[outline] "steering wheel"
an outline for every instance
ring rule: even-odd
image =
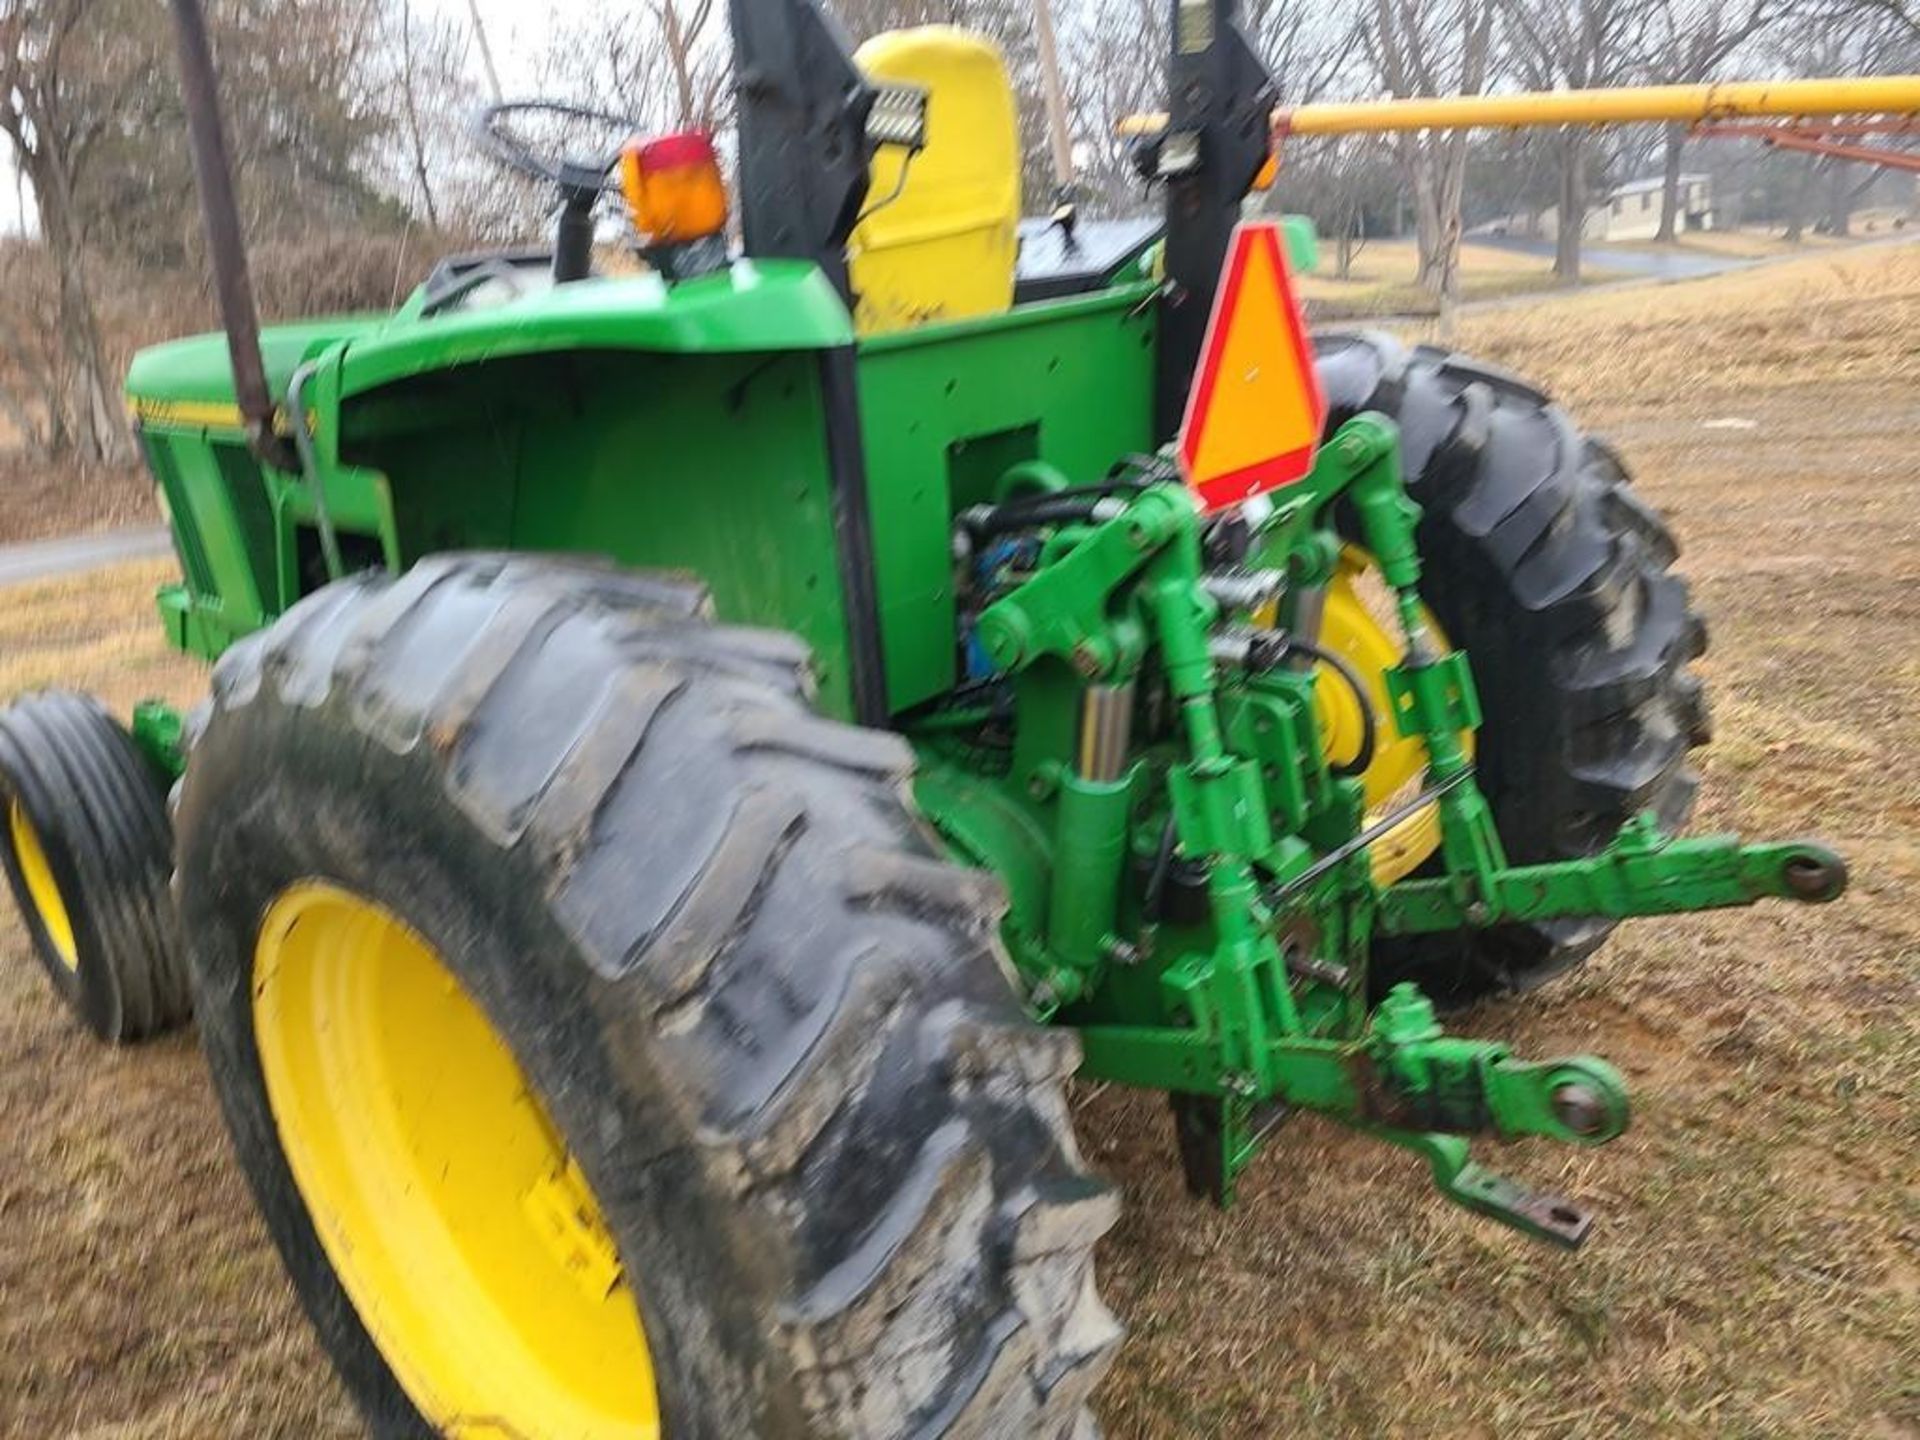
[[[478,142],[491,157],[508,168],[556,186],[561,200],[553,264],[554,281],[561,284],[585,278],[590,274],[593,233],[593,210],[619,158],[621,145],[640,130],[639,122],[628,116],[552,100],[522,100],[493,104],[478,112],[473,127]],[[542,145],[514,133],[513,121],[537,118],[569,134],[595,126],[620,137],[592,158]]]
[[[472,128],[481,144],[498,163],[533,178],[549,182],[568,195],[577,190],[598,191],[605,187],[607,175],[618,161],[621,144],[641,130],[640,122],[629,116],[558,101],[535,99],[508,101],[487,106],[477,114]],[[540,145],[513,132],[514,120],[538,118],[557,128],[575,130],[596,127],[618,133],[620,138],[607,149],[590,158]]]

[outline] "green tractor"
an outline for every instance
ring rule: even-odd
[[[602,133],[619,118],[524,104],[488,112],[491,152],[555,188],[553,248],[449,260],[389,315],[256,326],[199,6],[176,0],[188,114],[226,332],[141,353],[127,386],[182,569],[158,600],[170,639],[215,664],[209,701],[186,715],[147,705],[125,727],[79,696],[24,697],[0,721],[9,870],[52,982],[99,1035],[131,1041],[194,1015],[240,1162],[307,1312],[373,1433],[563,1440],[764,1436],[1093,1436],[1092,1393],[1120,1338],[1090,1268],[1119,1203],[1077,1152],[1065,1092],[1074,1075],[1164,1091],[1191,1190],[1225,1204],[1267,1133],[1297,1109],[1328,1115],[1424,1160],[1444,1197],[1554,1243],[1579,1243],[1588,1214],[1475,1164],[1470,1136],[1604,1144],[1629,1123],[1619,1074],[1589,1056],[1536,1061],[1442,1031],[1435,1008],[1535,986],[1587,958],[1621,917],[1839,895],[1845,868],[1821,846],[1682,837],[1708,712],[1688,665],[1706,643],[1665,530],[1613,453],[1527,384],[1469,360],[1360,333],[1302,340],[1274,230],[1239,221],[1268,153],[1273,87],[1224,0],[1174,3],[1169,122],[1138,153],[1166,205],[1156,222],[1020,221],[1014,100],[992,47],[946,28],[880,37],[853,55],[810,0],[732,0],[738,98],[737,231],[707,136],[546,150],[528,132]],[[621,195],[645,266],[596,275],[595,216]]]

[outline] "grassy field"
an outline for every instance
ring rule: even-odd
[[[1431,314],[1435,301],[1417,286],[1418,252],[1412,240],[1369,240],[1357,250],[1346,279],[1335,278],[1332,243],[1323,241],[1321,262],[1316,272],[1297,278],[1298,292],[1315,320],[1328,322],[1388,315]],[[1461,249],[1459,284],[1461,301],[1501,299],[1557,289],[1551,259],[1468,242]],[[1589,268],[1582,283],[1591,284],[1620,277],[1601,269]]]
[[[1376,317],[1431,315],[1437,310],[1434,300],[1417,286],[1418,252],[1411,240],[1368,241],[1357,251],[1347,278],[1334,277],[1332,244],[1324,242],[1318,270],[1296,278],[1297,289],[1315,323],[1348,323]],[[1830,255],[1866,240],[1881,239],[1894,233],[1895,211],[1868,211],[1855,216],[1855,232],[1849,239],[1835,239],[1808,232],[1801,241],[1789,243],[1777,232],[1757,228],[1693,233],[1668,246],[1650,241],[1594,242],[1583,266],[1581,288],[1637,278],[1623,269],[1607,267],[1606,251],[1759,260]],[[1465,303],[1543,296],[1561,287],[1552,270],[1552,258],[1468,241],[1461,250],[1459,299]]]
[[[1789,242],[1784,237],[1784,228],[1754,226],[1723,230],[1687,232],[1671,245],[1650,241],[1609,243],[1608,248],[1635,250],[1656,253],[1680,252],[1735,258],[1769,258],[1836,250],[1864,240],[1883,238],[1895,232],[1907,218],[1905,212],[1893,207],[1878,207],[1855,211],[1850,218],[1851,234],[1845,238],[1830,237],[1807,229],[1799,241]]]
[[[1304,1119],[1282,1133],[1225,1216],[1183,1198],[1163,1103],[1109,1089],[1077,1098],[1088,1155],[1127,1190],[1126,1216],[1103,1249],[1103,1289],[1132,1332],[1102,1399],[1114,1440],[1262,1440],[1283,1435],[1900,1437],[1920,1435],[1920,665],[1920,249],[1839,254],[1689,286],[1595,294],[1460,320],[1464,346],[1541,379],[1621,446],[1677,529],[1715,640],[1703,664],[1715,696],[1719,737],[1706,753],[1700,827],[1828,836],[1854,864],[1853,894],[1826,910],[1774,908],[1629,925],[1586,970],[1527,1000],[1473,1011],[1462,1025],[1535,1051],[1593,1050],[1625,1068],[1639,1104],[1633,1131],[1596,1154],[1526,1144],[1489,1156],[1516,1175],[1587,1198],[1602,1212],[1594,1238],[1577,1257],[1547,1251],[1436,1201],[1411,1160]],[[358,1432],[304,1328],[237,1179],[191,1039],[110,1055],[77,1038],[55,1009],[9,913],[0,923],[0,1436],[128,1440],[349,1436]],[[0,611],[0,693],[53,680],[99,688],[119,707],[145,692],[190,699],[201,678],[163,653],[146,597],[160,569],[136,567],[85,581],[9,592]]]

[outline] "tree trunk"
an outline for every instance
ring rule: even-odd
[[[1828,234],[1838,238],[1850,237],[1851,213],[1859,195],[1872,183],[1874,176],[1870,174],[1866,184],[1857,187],[1847,165],[1835,162],[1830,171],[1826,226]]]
[[[1808,202],[1819,162],[1816,157],[1809,155],[1801,166],[1797,182],[1793,188],[1784,240],[1790,244],[1799,244],[1803,240]]]
[[[1579,285],[1581,272],[1583,229],[1586,214],[1585,137],[1571,133],[1561,141],[1561,166],[1556,249],[1553,273],[1564,286]]]
[[[1342,281],[1350,280],[1353,260],[1355,252],[1356,226],[1354,218],[1350,215],[1342,217],[1337,234],[1335,249],[1335,277]]]
[[[678,128],[691,129],[696,123],[696,103],[692,72],[692,37],[685,32],[676,0],[668,0],[661,8],[663,34],[674,85]]]
[[[1433,147],[1418,137],[1409,137],[1402,147],[1403,164],[1413,205],[1418,262],[1416,283],[1423,292],[1436,297],[1443,293],[1446,262],[1444,251],[1445,229],[1439,194],[1436,157]]]
[[[1452,299],[1458,295],[1458,273],[1462,234],[1462,210],[1466,156],[1461,135],[1409,138],[1402,152],[1413,200],[1418,256],[1417,285],[1435,299]]]
[[[1657,242],[1674,244],[1680,232],[1681,181],[1684,149],[1687,131],[1683,125],[1674,125],[1669,127],[1665,136],[1661,218],[1656,237]]]
[[[415,85],[415,62],[412,31],[411,5],[402,5],[400,13],[403,65],[403,97],[416,180],[421,192],[430,227],[438,232],[440,223],[430,177]]]
[[[1467,141],[1463,131],[1404,137],[1399,150],[1413,195],[1419,260],[1417,282],[1422,291],[1440,301],[1443,313],[1457,293]],[[1403,19],[1386,0],[1375,0],[1375,31],[1380,45],[1383,75],[1394,94],[1404,96],[1434,87],[1430,74],[1422,87],[1413,82],[1431,69],[1416,27],[1403,35]],[[1454,92],[1464,95],[1478,94],[1485,87],[1495,11],[1491,2],[1475,7],[1470,1],[1460,7],[1461,43],[1459,79]]]
[[[50,425],[50,445],[69,439],[85,463],[121,464],[131,458],[131,444],[123,423],[96,318],[79,235],[75,228],[69,180],[49,126],[37,136],[33,148],[16,156],[28,169],[40,221],[41,237],[56,268],[56,324],[63,374],[60,386],[66,426]]]
[[[1440,270],[1437,289],[1433,292],[1443,301],[1443,310],[1459,295],[1459,264],[1463,233],[1463,212],[1466,157],[1464,132],[1453,132],[1442,141],[1443,156],[1439,169],[1439,247]]]
[[[61,345],[69,364],[68,390],[75,437],[82,460],[117,465],[130,459],[130,447],[108,375],[109,370],[95,315],[83,257],[76,248],[59,255],[58,313]]]
[[[1864,164],[1858,171],[1843,161],[1837,161],[1826,207],[1826,228],[1843,239],[1853,233],[1853,211],[1880,180],[1880,168]]]

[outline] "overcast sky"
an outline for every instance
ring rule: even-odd
[[[526,92],[532,57],[542,50],[555,26],[602,8],[607,0],[549,0],[531,5],[524,0],[478,0],[478,8],[501,75],[502,87],[509,95]],[[422,8],[434,8],[465,26],[472,24],[469,0],[424,0]],[[476,48],[470,61],[476,80],[485,83]]]

